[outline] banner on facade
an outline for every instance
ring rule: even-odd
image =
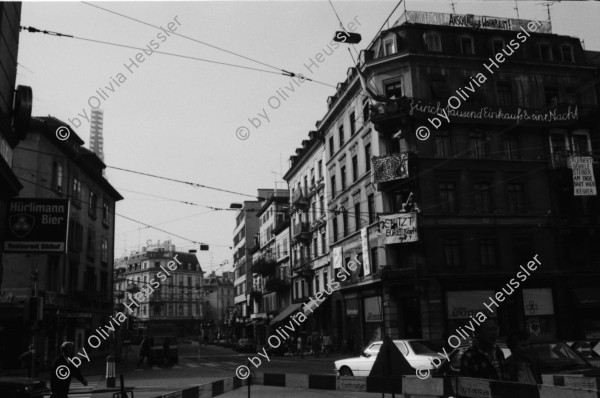
[[[409,177],[408,168],[408,154],[404,153],[405,154],[396,154],[385,156],[372,156],[373,178],[373,183],[379,183],[397,180]]]
[[[381,309],[381,301],[380,297],[370,297],[364,299],[364,308],[365,322],[382,322]]]
[[[527,316],[550,315],[554,315],[554,311],[552,291],[550,288],[543,288],[539,289],[523,289],[523,296],[524,314]]]
[[[342,248],[343,247],[339,246],[338,247],[334,247],[332,250],[332,256],[333,268],[335,269],[339,268],[343,268],[343,255]]]
[[[477,313],[481,312],[487,316],[490,314],[490,310],[484,305],[490,303],[490,297],[494,297],[494,291],[490,290],[478,290],[474,291],[450,291],[446,293],[447,297],[447,303],[448,319],[468,319],[472,316],[476,318]],[[495,310],[494,306],[490,305],[491,310]]]
[[[588,156],[570,156],[568,163],[568,167],[572,169],[573,175],[574,196],[596,196],[597,193],[593,168],[593,158]]]
[[[367,276],[371,274],[370,258],[369,253],[370,255],[369,245],[368,228],[366,227],[361,230],[361,236],[362,252],[363,266],[364,276]]]
[[[417,212],[413,212],[409,213],[400,213],[392,215],[379,215],[379,225],[380,235],[383,241],[383,244],[391,244],[400,243],[415,242],[419,240],[417,228]]]
[[[7,211],[4,248],[5,252],[24,253],[65,252],[67,235],[69,204],[67,199],[14,198],[10,201]]]

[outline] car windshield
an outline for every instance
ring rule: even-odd
[[[436,354],[436,351],[431,348],[430,342],[426,341],[409,341],[408,343],[411,347],[413,351],[416,355],[425,355]]]
[[[534,356],[538,358],[541,372],[544,372],[562,370],[579,369],[590,366],[587,362],[578,356],[572,349],[562,342],[542,342],[529,344],[528,351]]]

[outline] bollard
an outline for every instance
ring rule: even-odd
[[[110,355],[107,356],[106,369],[106,387],[109,388],[114,388],[115,386],[115,362],[114,358]]]

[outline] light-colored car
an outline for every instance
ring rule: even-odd
[[[367,347],[359,357],[349,358],[335,361],[335,371],[340,376],[369,376],[371,370],[384,341],[373,341],[367,345]],[[410,365],[412,367],[416,369],[433,369],[436,367],[430,362],[433,357],[443,359],[443,356],[439,354],[431,348],[428,341],[415,339],[405,339],[401,340],[393,340],[393,341]]]

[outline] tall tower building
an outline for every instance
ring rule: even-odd
[[[90,150],[91,150],[104,162],[103,147],[103,110],[99,109],[92,109],[91,116],[90,146]]]

